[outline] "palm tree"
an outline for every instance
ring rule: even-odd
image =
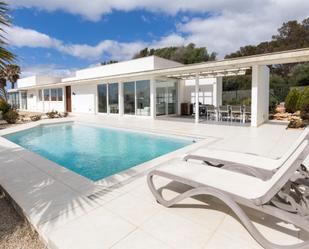
[[[0,98],[1,98],[7,101],[7,96],[6,89],[7,81],[11,82],[12,86],[12,90],[14,88],[16,83],[20,76],[21,71],[19,65],[9,64],[4,67],[6,68],[0,69]]]
[[[5,72],[3,69],[0,69],[0,101],[1,99],[7,101],[6,85],[6,81]]]
[[[10,26],[11,24],[11,20],[8,13],[9,9],[8,10],[8,5],[4,2],[0,1],[0,98],[7,100],[7,96],[5,88],[6,86],[6,82],[8,79],[7,70],[6,66],[11,63],[16,59],[14,54],[7,50],[5,47],[7,45],[5,37],[5,32],[4,28]],[[12,80],[12,85],[13,87],[18,78],[15,80],[13,74],[10,74],[9,80]],[[19,78],[20,70],[20,68],[15,75],[18,75]],[[10,71],[14,71],[12,68]]]
[[[3,27],[7,26],[5,27],[7,27],[11,25],[11,21],[9,16],[8,13],[9,10],[6,3],[2,2],[0,2],[0,24],[2,27],[0,27],[0,69],[5,67],[8,63],[11,63],[16,59],[14,54],[7,50],[5,47],[7,45],[5,37],[5,32]]]
[[[20,77],[21,70],[19,66],[14,64],[10,64],[5,67],[5,73],[7,81],[9,81],[10,82],[12,87],[10,88],[14,89],[17,81]]]

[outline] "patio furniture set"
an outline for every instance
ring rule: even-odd
[[[200,113],[200,117],[204,116],[207,120],[220,121],[236,122],[245,123],[250,121],[251,119],[251,106],[246,106],[236,105],[238,106],[230,105],[225,105],[216,107],[213,105],[206,105],[200,104],[199,107]],[[192,109],[195,110],[195,108]]]

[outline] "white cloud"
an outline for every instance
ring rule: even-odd
[[[48,35],[37,31],[16,26],[11,26],[13,27],[5,28],[7,39],[10,45],[16,47],[30,47],[34,48],[37,47],[50,48],[69,55],[91,61],[98,60],[104,56],[106,56],[116,60],[123,60],[132,58],[135,53],[146,47],[158,48],[172,45],[177,46],[185,44],[185,39],[177,34],[173,34],[163,37],[160,39],[149,43],[141,41],[127,42],[126,43],[113,40],[104,40],[93,46],[86,44],[67,44],[60,40],[49,36]]]
[[[54,64],[36,64],[38,65],[28,66],[22,66],[22,73],[21,77],[24,77],[36,75],[48,75],[58,77],[69,77],[74,75],[74,71],[77,69],[66,69]]]
[[[41,47],[45,48],[61,46],[61,41],[58,40],[50,37],[47,35],[31,29],[25,29],[21,27],[15,26],[11,26],[13,27],[3,27],[3,28],[7,34],[6,33],[6,38],[9,42],[10,44],[15,46],[18,47]]]
[[[183,32],[187,42],[193,42],[200,46],[206,46],[209,51],[214,51],[218,52],[220,57],[222,57],[227,53],[237,50],[239,47],[251,44],[256,44],[263,41],[271,39],[272,35],[276,34],[278,29],[282,24],[284,22],[291,20],[296,20],[300,21],[308,17],[309,1],[299,0],[290,1],[286,0],[278,0],[268,1],[260,1],[260,5],[255,8],[249,8],[245,11],[224,10],[219,14],[206,19],[196,18],[184,24],[177,24],[178,31]]]
[[[163,12],[169,14],[175,14],[180,11],[203,12],[215,11],[216,12],[225,9],[236,11],[242,11],[260,6],[261,0],[253,0],[249,1],[245,0],[215,0],[217,1],[209,0],[191,0],[189,1],[177,0],[172,1],[160,0],[93,0],[89,1],[81,0],[10,0],[10,4],[16,7],[24,7],[29,8],[33,7],[49,11],[62,10],[69,13],[81,15],[88,20],[94,21],[98,21],[104,14],[112,12],[113,10],[128,11],[139,9],[143,9],[154,12]],[[274,1],[272,0],[264,0],[265,3]]]
[[[253,0],[249,1],[245,0],[192,0],[188,1],[178,0],[171,1],[161,0],[93,0],[89,1],[81,0],[10,0],[10,4],[16,7],[36,8],[50,11],[61,10],[70,13],[80,15],[88,20],[97,21],[101,19],[102,15],[112,12],[113,10],[128,11],[139,9],[144,9],[153,12],[159,12],[173,15],[174,14],[187,11],[197,13],[210,13],[210,16],[206,18],[195,18],[191,20],[185,15],[182,23],[177,24],[175,32],[166,36],[148,43],[141,41],[134,41],[130,43],[122,43],[118,41],[110,40],[105,40],[94,46],[83,44],[64,44],[63,42],[38,32],[24,29],[16,30],[15,35],[10,37],[15,41],[15,46],[52,47],[62,52],[81,58],[96,59],[106,53],[110,55],[115,59],[128,59],[137,51],[145,46],[151,47],[176,46],[193,42],[200,46],[206,46],[208,50],[218,52],[220,57],[236,50],[241,46],[249,44],[256,44],[262,41],[269,40],[276,32],[283,22],[294,19],[301,20],[308,17],[309,5],[309,0]]]
[[[6,32],[6,37],[10,45],[16,47],[27,47],[36,48],[34,47],[50,48],[72,56],[84,59],[93,60],[97,60],[101,58],[105,55],[114,59],[119,60],[128,59],[132,57],[135,53],[146,46],[148,45],[143,42],[138,41],[130,43],[122,43],[117,41],[111,40],[106,40],[102,41],[96,45],[92,46],[85,44],[67,44],[60,40],[49,36],[48,35],[31,29],[27,29],[17,26],[13,26],[8,28],[6,27],[4,28]]]

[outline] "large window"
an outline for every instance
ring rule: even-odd
[[[50,101],[50,89],[44,89],[44,101]]]
[[[119,113],[119,105],[118,88],[118,83],[111,83],[113,84],[108,84],[108,91],[109,109],[109,113]]]
[[[135,82],[127,82],[123,84],[124,104],[124,114],[135,114]]]
[[[38,97],[39,101],[63,101],[63,89],[61,88],[51,88],[53,89],[48,89],[38,90]]]
[[[21,93],[21,109],[22,109],[26,110],[27,108],[27,91],[23,91],[19,93]]]
[[[150,81],[148,80],[144,80],[142,81],[137,81],[136,84],[136,114],[138,115],[149,116],[150,114]]]
[[[98,86],[98,112],[103,113],[107,113],[107,85],[105,84],[101,84],[99,85]]]
[[[57,89],[51,89],[51,101],[57,101]]]
[[[19,109],[20,108],[19,97],[19,92],[12,92],[14,93],[9,93],[9,102],[13,108]]]
[[[63,101],[63,89],[62,88],[58,88],[57,91],[57,95],[58,101]]]

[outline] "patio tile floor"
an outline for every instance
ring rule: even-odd
[[[229,209],[216,199],[201,196],[184,200],[174,207],[166,208],[156,203],[148,188],[145,175],[148,170],[154,167],[159,163],[178,157],[193,150],[199,146],[252,153],[274,158],[283,154],[289,146],[300,135],[301,131],[287,131],[283,125],[271,124],[265,124],[259,128],[241,127],[227,127],[220,125],[196,124],[158,120],[154,121],[133,118],[117,118],[87,117],[87,122],[104,125],[111,125],[135,130],[203,138],[192,147],[165,156],[161,158],[137,167],[126,178],[121,175],[104,181],[93,182],[32,153],[22,150],[0,137],[0,184],[15,201],[32,224],[52,249],[77,249],[81,248],[94,249],[110,248],[117,249],[128,248],[132,249],[147,248],[173,249],[232,248],[261,248],[238,221],[234,217]],[[250,211],[250,215],[262,232],[273,241],[285,244],[295,243],[308,236],[297,230],[288,230],[276,220],[269,217],[262,219],[260,214]],[[163,179],[156,179],[157,186],[167,186],[163,193],[170,198],[188,187],[174,183],[169,183]],[[85,117],[80,116],[70,119],[78,122],[86,121]],[[119,179],[123,179],[120,183],[114,184]]]

